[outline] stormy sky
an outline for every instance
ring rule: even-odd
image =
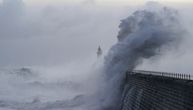
[[[68,5],[64,4],[59,7],[53,6],[35,7],[37,6],[27,7],[22,0],[4,0],[0,8],[1,17],[0,34],[1,32],[0,48],[1,52],[0,57],[1,61],[0,66],[35,65],[55,65],[68,62],[72,60],[75,60],[87,58],[95,54],[97,49],[99,45],[106,47],[109,47],[116,35],[117,26],[119,22],[119,17],[122,15],[115,12],[118,10],[104,9],[99,9],[96,7],[91,7],[86,4],[74,5]],[[107,19],[111,19],[110,21]]]
[[[135,2],[131,0],[110,0],[1,0],[0,9],[0,67],[19,66],[52,66],[65,64],[71,62],[78,61],[83,62],[89,59],[96,60],[96,50],[100,44],[105,53],[117,40],[116,36],[118,35],[120,21],[129,15],[137,9],[142,7],[142,4],[149,0],[135,0]],[[190,49],[192,38],[187,36],[188,39],[186,45],[178,47],[181,51],[169,51],[167,55],[162,55],[158,58],[155,58],[142,64],[138,69],[145,69],[173,71],[175,70],[180,72],[185,71],[192,71],[191,66],[193,61],[192,57],[193,53]],[[182,15],[182,20],[191,35],[191,29],[193,22],[190,12],[193,11],[191,0],[169,0],[154,0],[171,6],[179,10]]]
[[[149,1],[151,0],[53,0],[55,1],[51,0],[29,0],[26,2],[33,3],[45,3],[43,2],[51,3],[55,3],[59,2],[62,3],[60,2],[66,3],[64,2],[68,3],[66,2],[70,3],[74,3],[79,2],[79,3],[81,2],[90,1],[94,1],[100,4],[106,4],[106,3],[118,5],[116,4],[123,4],[121,5],[125,4],[125,5],[129,4],[131,5],[137,3],[137,4],[142,3]],[[152,0],[150,1],[155,1],[164,3],[168,2],[177,3],[189,3],[193,1],[191,0]]]

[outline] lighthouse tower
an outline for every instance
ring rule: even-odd
[[[102,54],[102,50],[100,46],[99,45],[97,52],[97,57],[99,58]]]

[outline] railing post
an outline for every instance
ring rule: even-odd
[[[189,80],[191,80],[190,73],[189,75]]]

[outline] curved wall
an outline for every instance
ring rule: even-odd
[[[137,73],[135,74],[127,74],[126,84],[125,84],[122,101],[122,105],[121,110],[193,110],[193,81],[189,80],[178,79],[169,77],[157,76]]]

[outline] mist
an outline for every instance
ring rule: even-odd
[[[192,9],[191,6],[191,4],[187,5],[172,5],[172,7],[176,8],[178,11],[180,15],[180,19],[186,31],[186,35],[183,36],[184,41],[179,45],[181,46],[176,46],[175,49],[166,51],[166,54],[162,54],[160,55],[156,58],[151,58],[151,60],[145,60],[141,65],[137,67],[137,69],[142,70],[147,70],[160,71],[175,72],[180,73],[191,74],[192,76],[192,70],[190,67],[192,64],[192,57],[191,57],[193,53],[192,52],[192,43],[193,39],[192,34],[193,36],[192,29],[192,25],[193,21],[192,20],[193,16],[189,14]]]
[[[1,38],[0,42],[1,52],[0,59],[1,57],[1,66],[31,66],[38,65],[43,66],[48,65],[46,66],[61,65],[75,60],[84,59],[96,56],[96,50],[100,44],[106,51],[110,47],[116,38],[116,31],[118,27],[120,17],[125,15],[121,12],[122,8],[117,9],[101,7],[99,10],[96,5],[82,3],[78,5],[76,4],[72,5],[65,4],[61,6],[32,6],[27,6],[23,1],[16,1],[9,3],[1,3],[1,13],[5,13],[1,17],[1,23],[7,23],[1,25]],[[105,27],[102,25],[110,26],[112,28]],[[6,11],[14,11],[10,13]],[[112,21],[108,21],[108,19],[112,19]],[[118,10],[122,13],[118,13]]]
[[[157,56],[165,55],[169,50],[173,50],[181,44],[185,38],[182,36],[187,36],[186,31],[182,23],[179,15],[177,10],[164,6],[156,2],[148,2],[144,8],[145,9],[140,9],[136,11],[131,15],[125,19],[124,18],[119,26],[120,30],[117,35],[118,40],[116,44],[112,46],[108,53],[105,57],[104,61],[103,72],[106,78],[105,78],[103,83],[106,84],[104,92],[104,101],[110,108],[115,110],[119,109],[120,104],[121,100],[122,86],[124,82],[125,74],[128,71],[132,71],[136,69],[139,65],[143,63],[143,60],[151,60],[151,58],[157,59]]]
[[[122,85],[124,79],[125,71],[137,69],[172,72],[184,72],[192,74],[192,56],[193,52],[191,50],[193,38],[192,35],[192,17],[190,13],[193,9],[187,7],[192,7],[192,5],[173,5],[169,4],[164,8],[165,4],[161,4],[154,2],[150,2],[143,6],[130,5],[126,6],[108,6],[98,5],[96,1],[88,0],[78,3],[54,5],[49,4],[39,5],[30,5],[21,0],[3,0],[0,6],[0,68],[0,74],[1,80],[0,89],[0,105],[0,109],[23,110],[85,110],[101,110],[109,109],[114,110],[119,108]],[[103,55],[98,59],[96,53],[99,45],[102,47]],[[157,24],[157,21],[161,21],[161,24]]]
[[[98,46],[101,46],[105,53],[115,41],[114,41],[120,18],[124,15],[124,8],[120,7],[115,9],[112,7],[103,7],[99,8],[93,3],[68,4],[64,4],[59,6],[46,5],[42,6],[26,5],[24,1],[20,0],[3,0],[0,6],[0,34],[1,32],[0,40],[0,48],[1,52],[0,57],[1,62],[0,67],[1,84],[0,85],[0,109],[7,110],[5,109],[22,110],[46,110],[50,109],[53,110],[57,109],[80,110],[100,109],[102,107],[97,104],[99,99],[93,100],[96,96],[98,81],[100,75],[98,74],[99,68],[102,63],[102,58],[98,60],[96,54]]]

